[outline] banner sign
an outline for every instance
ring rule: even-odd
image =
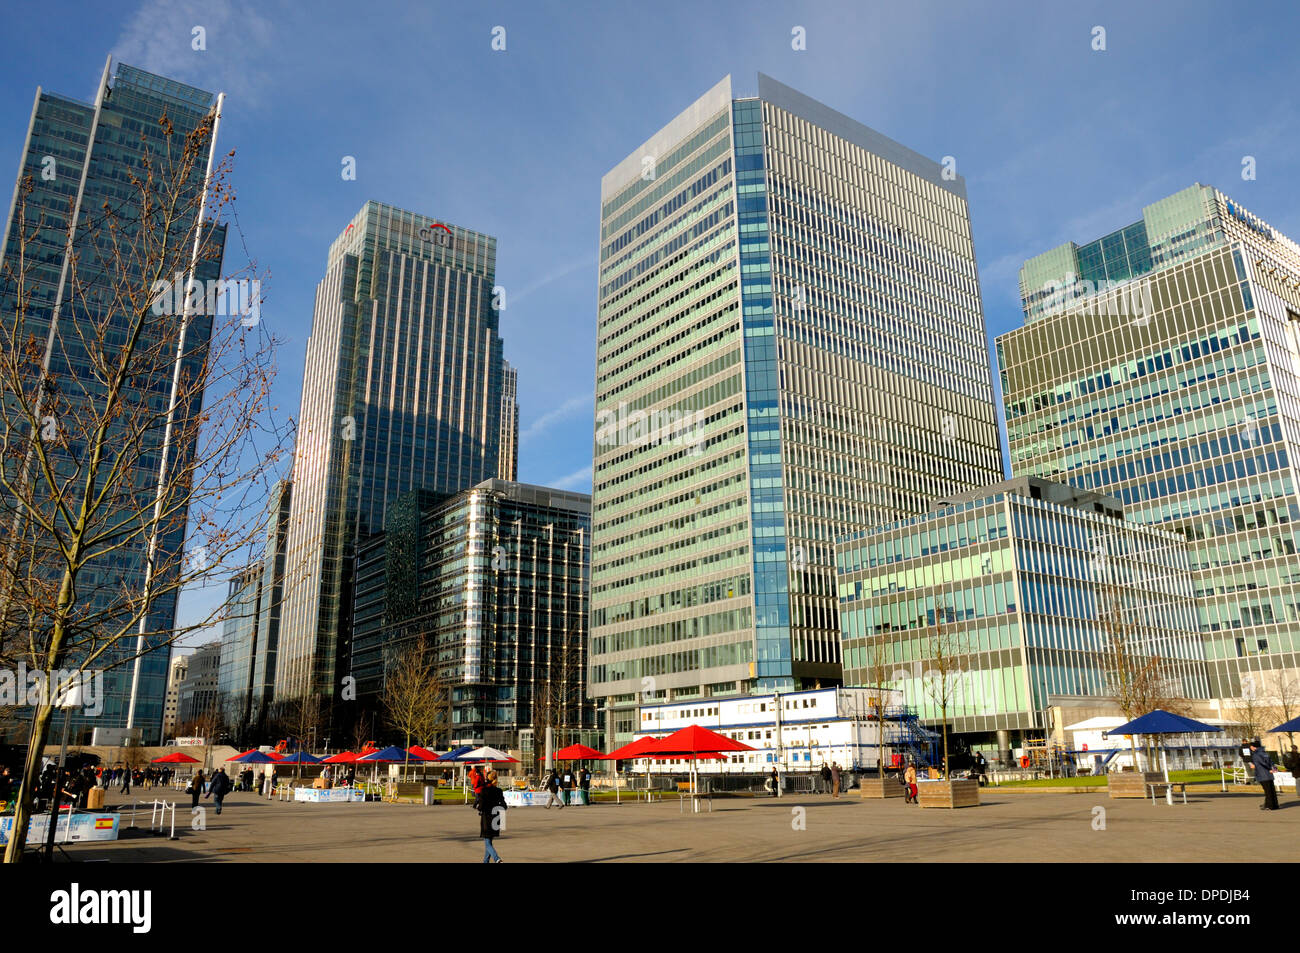
[[[57,844],[68,842],[110,841],[118,839],[119,813],[78,813],[71,815],[71,829],[69,833],[69,815],[61,810],[55,836]],[[48,830],[48,814],[32,815],[28,831],[26,845],[44,844]],[[14,817],[10,815],[0,818],[0,844],[7,844],[13,827]]]

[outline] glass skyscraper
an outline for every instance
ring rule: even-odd
[[[277,702],[313,693],[338,700],[349,647],[354,542],[384,529],[386,507],[400,495],[419,488],[450,495],[497,475],[502,401],[502,345],[494,299],[496,241],[492,237],[376,202],[368,202],[330,246],[326,275],[318,286],[312,331],[308,343],[295,457],[275,683]]]
[[[544,727],[553,727],[558,747],[573,742],[598,745],[595,707],[586,696],[590,521],[590,497],[583,494],[493,479],[449,498],[421,491],[403,496],[389,508],[386,531],[359,543],[352,671],[362,703],[378,703],[387,677],[420,636],[427,637],[429,651],[436,653],[438,673],[452,688],[452,743],[525,748],[525,760],[544,744]]]
[[[1300,644],[1300,511],[1295,464],[1300,431],[1300,247],[1215,188],[1198,184],[1144,208],[1142,220],[1082,247],[1070,242],[1024,263],[1020,279],[1026,324],[997,340],[1013,472],[1064,481],[1122,499],[1129,518],[1180,533],[1189,543],[1198,617],[1214,696],[1232,698],[1253,682],[1262,694],[1281,672],[1295,672]]]
[[[518,370],[507,361],[503,363],[503,374],[499,468],[498,478],[513,482],[518,478],[519,422],[518,385]]]
[[[950,688],[949,724],[956,733],[998,733],[998,749],[1007,750],[1010,734],[1049,728],[1041,712],[1060,698],[1090,697],[1105,701],[1113,691],[1105,657],[1117,632],[1134,657],[1166,659],[1175,694],[1200,699],[1207,697],[1207,682],[1194,611],[1186,541],[1178,534],[1125,520],[1121,506],[1112,498],[1033,478],[1019,478],[940,502],[932,512],[847,537],[837,546],[846,681],[871,685],[873,666],[883,665],[886,684],[903,692],[904,701],[930,723],[940,718],[932,650],[938,626],[960,671]]]
[[[608,745],[631,740],[637,702],[840,683],[841,663],[833,540],[851,530],[926,511],[936,498],[1002,478],[999,442],[964,181],[943,166],[760,74],[757,98],[735,98],[728,76],[612,170],[602,180],[593,504],[591,693],[609,702]]]
[[[209,162],[216,153],[216,123],[222,100],[211,93],[119,63],[115,72],[106,62],[93,103],[37,90],[0,254],[0,317],[7,342],[37,340],[47,347],[41,371],[72,402],[94,392],[110,354],[102,344],[126,333],[127,321],[119,303],[133,282],[143,281],[137,240],[144,216],[140,188],[130,182],[149,165],[155,182],[179,176],[176,158],[186,137],[211,121],[209,140],[189,158],[188,191],[180,197],[183,214],[171,225],[173,242],[185,235],[192,246]],[[117,641],[94,667],[104,669],[104,711],[93,718],[74,710],[70,723],[75,740],[94,728],[137,728],[145,745],[161,741],[170,651],[165,648],[175,629],[178,594],[173,590],[154,597],[145,620],[143,648],[161,647],[126,662],[137,651],[137,637]],[[150,534],[139,534],[92,564],[78,579],[78,598],[102,611],[123,607],[124,593],[143,594]],[[164,419],[176,363],[164,359],[146,371],[138,360],[136,378],[126,389],[123,406],[155,414],[160,400]],[[137,438],[136,486],[153,495],[158,484],[165,428],[143,429]],[[201,282],[220,277],[226,227],[203,228],[203,251],[189,260],[187,275]],[[194,380],[207,354],[213,318],[199,313],[188,322],[180,373]],[[157,564],[164,574],[174,571],[184,546],[186,508],[180,500],[179,515],[158,537]],[[192,423],[201,408],[182,401],[174,418],[178,431],[193,434]],[[4,533],[18,539],[27,536],[11,505],[0,505]],[[193,456],[194,444],[171,443],[172,467]],[[90,438],[75,425],[66,436],[74,447]],[[0,462],[5,468],[24,465],[21,455]],[[113,228],[103,227],[106,207],[112,209]],[[145,327],[142,340],[168,332]],[[94,517],[108,525],[115,521],[101,511]],[[49,541],[45,533],[36,532],[38,546]],[[66,461],[69,475],[80,465]],[[54,449],[55,468],[64,458]],[[36,238],[26,243],[22,229]],[[64,500],[75,510],[79,500]]]

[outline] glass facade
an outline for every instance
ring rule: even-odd
[[[331,245],[326,276],[319,286],[307,355],[295,459],[275,681],[277,702],[312,692],[337,698],[350,647],[353,561],[356,541],[384,530],[386,508],[401,495],[420,488],[443,494],[457,492],[497,475],[501,428],[503,359],[494,300],[495,238],[370,201]]]
[[[1056,479],[1122,499],[1130,519],[1176,532],[1188,541],[1198,616],[1213,696],[1239,696],[1244,678],[1268,677],[1297,668],[1300,630],[1300,561],[1296,523],[1300,513],[1294,465],[1300,429],[1297,377],[1297,324],[1300,320],[1300,247],[1207,185],[1197,185],[1145,208],[1141,226],[1151,253],[1147,270],[1108,288],[1078,287],[1079,264],[1058,249],[1026,262],[1020,275],[1027,325],[997,339],[1013,473]]]
[[[595,742],[596,708],[586,696],[590,567],[590,498],[586,495],[491,479],[466,492],[447,498],[424,492],[405,495],[390,507],[388,529],[359,545],[352,671],[362,703],[380,705],[386,676],[416,638],[424,635],[437,655],[439,674],[453,685],[453,743],[516,747],[544,716],[539,708],[555,704],[561,745],[573,741]]]
[[[63,380],[62,399],[77,401],[77,393],[93,395],[103,369],[86,345],[99,333],[81,334],[86,328],[105,327],[109,336],[126,332],[127,315],[112,305],[132,281],[148,287],[137,260],[119,250],[119,239],[141,225],[140,191],[128,181],[151,163],[152,176],[179,174],[171,163],[181,141],[213,117],[216,105],[214,94],[119,63],[114,74],[106,63],[95,101],[91,104],[38,90],[6,225],[0,272],[0,313],[7,339],[50,341],[42,370],[56,386]],[[93,718],[75,711],[70,721],[73,739],[83,738],[94,728],[139,727],[143,744],[161,743],[170,650],[166,647],[175,629],[177,593],[169,591],[154,598],[144,624],[146,653],[135,663],[124,662],[136,653],[136,638],[117,640],[96,667],[115,665],[105,672],[103,712]],[[94,560],[78,580],[78,597],[119,618],[129,618],[135,611],[123,594],[144,592],[148,538],[141,536]],[[175,363],[157,360],[147,371],[138,361],[136,382],[128,387],[123,403],[148,415],[165,409]],[[123,424],[123,443],[137,444],[138,486],[154,493],[162,460],[163,426],[129,432]],[[207,148],[192,156],[191,191],[182,196],[182,207],[193,209],[173,224],[172,242],[193,241],[207,164],[217,145],[211,136]],[[193,379],[205,358],[211,334],[211,317],[199,315],[189,323],[180,373]],[[185,541],[185,500],[178,500],[180,518],[158,536],[157,564],[170,573],[179,563]],[[204,232],[205,247],[191,273],[203,282],[220,276],[226,227],[214,226]],[[80,464],[53,448],[51,461],[77,485]],[[178,408],[178,428],[188,432],[200,408],[189,401]],[[194,454],[194,443],[172,446],[173,464]],[[105,206],[112,208],[121,234],[100,226]],[[96,515],[106,526],[129,516],[129,508]],[[20,277],[24,302],[21,327],[16,326]],[[10,456],[0,466],[22,466],[23,458]],[[174,331],[146,328],[145,336]],[[89,435],[72,434],[72,444]],[[75,407],[64,418],[76,420]],[[29,244],[20,229],[35,237]]]
[[[733,100],[728,77],[622,162],[603,180],[593,490],[592,693],[609,701],[609,745],[630,741],[637,701],[838,684],[842,674],[833,544],[845,532],[927,510],[933,498],[1000,479],[1001,460],[964,184],[932,161],[760,74],[758,98]],[[655,426],[666,415],[692,415],[696,439],[683,441]]]
[[[1103,656],[1108,640],[1106,619],[1122,615],[1133,623],[1134,652],[1169,660],[1178,691],[1190,698],[1207,698],[1206,674],[1196,628],[1186,545],[1179,535],[1125,521],[1113,501],[1036,481],[1022,480],[972,493],[929,514],[849,537],[836,546],[846,680],[869,685],[875,664],[886,666],[887,687],[902,690],[905,702],[931,721],[941,716],[929,687],[936,625],[942,625],[958,659],[949,722],[958,733],[1042,728],[1041,712],[1054,696],[1109,696]]]

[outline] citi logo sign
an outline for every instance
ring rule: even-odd
[[[418,235],[421,240],[442,247],[452,248],[453,234],[448,226],[438,223],[418,229]]]
[[[58,925],[95,925],[124,924],[131,925],[134,933],[148,933],[151,928],[151,912],[152,898],[150,890],[133,890],[81,889],[75,881],[68,890],[56,890],[51,895],[50,923]]]

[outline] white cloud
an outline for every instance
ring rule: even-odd
[[[169,0],[146,0],[126,25],[113,48],[114,62],[121,62],[214,92],[225,92],[243,111],[258,103],[261,91],[270,84],[265,64],[276,62],[272,24],[248,0],[182,0],[174,3]],[[197,51],[192,48],[195,27],[204,28],[206,49]]]
[[[590,489],[590,484],[593,474],[593,467],[589,465],[581,469],[562,477],[546,481],[544,485],[557,489]]]
[[[519,434],[521,443],[539,435],[560,422],[573,416],[580,411],[594,407],[594,394],[585,394],[571,398],[559,407],[540,416]]]

